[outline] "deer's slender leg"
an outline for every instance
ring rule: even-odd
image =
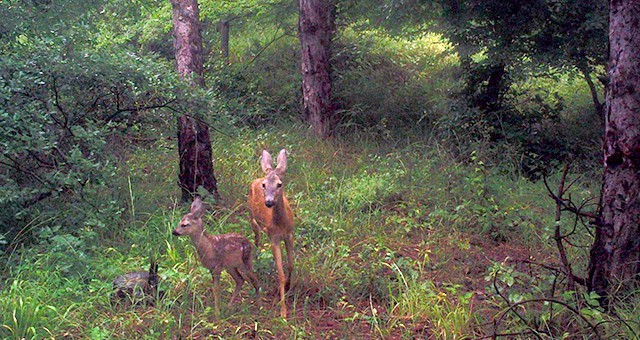
[[[220,274],[221,274],[219,270],[212,270],[211,272],[213,280],[213,284],[214,306],[214,312],[216,316],[220,315],[219,305],[220,283]]]
[[[251,268],[251,266],[248,266],[250,267],[244,269],[242,273],[246,276],[248,276],[249,280],[255,289],[257,295],[258,294],[260,293],[260,288],[258,282],[257,277]]]
[[[293,238],[293,234],[288,234],[284,239],[284,241],[287,253],[287,263],[288,275],[286,283],[286,287],[285,288],[288,292],[291,286],[291,281],[294,273],[294,253]]]
[[[228,305],[229,307],[238,299],[240,292],[242,286],[244,282],[244,280],[242,276],[239,272],[237,268],[230,268],[227,272],[231,275],[235,282],[235,287],[230,300],[229,301]]]
[[[255,244],[256,248],[260,249],[260,244],[261,232],[260,227],[256,220],[253,218],[251,218],[251,222],[252,228],[254,232],[254,236]]]
[[[286,318],[287,314],[287,309],[285,301],[285,286],[286,280],[283,268],[281,250],[280,246],[279,241],[272,241],[273,253],[276,264],[278,275],[279,291],[280,297],[281,313],[280,311],[281,317]]]

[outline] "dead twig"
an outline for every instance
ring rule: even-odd
[[[563,272],[567,277],[569,290],[576,292],[576,283],[585,286],[586,280],[577,276],[573,273],[571,264],[568,259],[564,243],[566,238],[575,232],[575,224],[571,232],[563,235],[561,231],[561,217],[562,211],[567,210],[573,213],[577,216],[582,216],[596,219],[596,214],[581,211],[585,204],[578,207],[569,199],[565,199],[564,196],[571,186],[576,183],[577,178],[573,180],[567,185],[565,185],[570,167],[570,163],[565,163],[556,194],[550,187],[546,177],[542,178],[550,196],[554,199],[556,204],[555,217],[554,240],[558,249],[561,263],[564,269]],[[578,219],[577,217],[576,224]]]
[[[536,299],[532,299],[526,300],[511,304],[504,310],[500,312],[500,316],[498,318],[498,323],[495,325],[499,324],[506,314],[516,308],[522,306],[526,304],[535,303],[549,303],[561,305],[579,318],[591,329],[596,336],[599,340],[601,336],[598,330],[598,324],[592,324],[579,310],[574,307],[563,301],[551,298],[538,298]],[[540,337],[538,333],[542,333],[540,331],[535,329],[529,325],[525,323],[537,337]],[[494,332],[493,337],[502,336],[502,334]]]

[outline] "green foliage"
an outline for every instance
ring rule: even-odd
[[[343,28],[334,38],[332,87],[335,105],[341,120],[339,132],[345,134],[360,131],[387,137],[401,131],[418,127],[418,131],[430,126],[442,116],[446,107],[444,103],[456,81],[451,76],[451,69],[457,61],[449,51],[450,47],[438,35],[426,34],[410,39],[390,36],[382,31],[363,28],[357,24]],[[236,124],[258,126],[286,118],[294,119],[297,115],[300,99],[299,82],[299,62],[298,41],[290,33],[294,25],[287,21],[282,26],[267,22],[261,27],[256,24],[246,25],[241,30],[260,31],[250,39],[235,41],[240,54],[231,56],[232,65],[215,62],[211,62],[212,77],[208,80],[224,98],[224,108]],[[246,54],[252,58],[238,59]],[[394,86],[388,86],[393,79]]]
[[[209,1],[205,0],[200,2],[202,16],[206,18],[215,18],[219,19],[239,17],[255,17],[268,16],[275,12],[276,12],[291,5],[287,2],[282,0],[270,0],[266,1],[246,0],[220,1]]]
[[[379,30],[366,30],[354,25],[344,29],[336,38],[332,65],[334,73],[332,86],[337,108],[342,119],[340,129],[345,133],[362,130],[384,136],[403,130],[428,127],[441,116],[443,112],[441,104],[451,87],[455,87],[455,80],[450,77],[450,69],[457,61],[448,52],[449,46],[437,35],[427,34],[409,39],[391,36]]]
[[[494,325],[494,334],[518,334],[523,336],[532,335],[544,339],[566,338],[573,334],[591,334],[597,336],[602,336],[604,329],[603,311],[595,301],[594,297],[574,291],[561,290],[556,294],[560,280],[560,273],[551,271],[542,273],[536,270],[527,272],[516,267],[517,264],[495,263],[489,268],[489,274],[485,279],[491,284],[486,288],[493,293],[493,301],[503,309],[497,316],[499,322]]]
[[[47,207],[38,204],[45,199],[62,198],[61,204],[76,202],[88,190],[93,190],[102,185],[115,173],[113,160],[120,155],[109,151],[112,143],[138,135],[147,123],[168,120],[174,115],[167,107],[177,96],[170,83],[174,77],[162,65],[134,59],[129,63],[121,63],[122,56],[114,56],[79,54],[63,57],[46,48],[37,53],[19,51],[5,56],[0,77],[1,124],[0,137],[3,152],[0,156],[0,182],[2,186],[2,232],[16,233],[15,219],[27,220],[30,213]]]
[[[125,48],[140,54],[153,54],[167,60],[174,60],[173,39],[171,33],[172,28],[171,13],[171,5],[169,1],[151,0],[141,0],[139,1],[107,1],[101,8],[100,14],[94,18],[96,28],[89,33],[96,47],[104,50],[121,49]]]
[[[47,336],[51,336],[46,326],[50,321],[52,312],[55,312],[55,307],[41,304],[28,297],[24,298],[20,296],[16,296],[11,300],[3,304],[3,320],[0,321],[3,327],[0,331],[0,335],[4,338],[35,339]],[[20,284],[14,281],[12,288]]]
[[[397,293],[391,298],[391,322],[408,323],[428,323],[430,334],[434,334],[440,339],[455,339],[472,335],[473,314],[471,308],[471,300],[474,293],[459,293],[461,286],[453,285],[439,289],[435,287],[434,283],[419,277],[418,272],[410,271],[406,274],[395,263],[391,267],[399,276]]]
[[[607,314],[603,313],[598,313],[598,315],[593,315],[593,317],[599,317],[608,322],[606,335],[613,338],[617,337],[622,338],[636,338],[640,336],[640,310],[638,310],[637,295],[638,291],[634,291],[626,297],[629,299],[617,305],[615,312],[618,318],[609,319]],[[598,297],[596,293],[595,296],[588,296],[593,301],[597,301]]]
[[[377,203],[383,201],[391,194],[397,192],[400,188],[396,187],[398,178],[403,176],[404,172],[398,163],[393,164],[389,164],[389,160],[385,157],[381,157],[377,155],[370,155],[368,161],[373,167],[369,170],[365,170],[362,175],[346,180],[341,184],[344,194],[342,194],[346,199],[346,207],[350,210],[364,209],[369,211],[381,205]]]
[[[556,83],[561,82],[566,75],[580,75],[586,90],[588,81],[592,87],[590,95],[596,100],[603,83],[598,84],[596,79],[603,79],[606,60],[607,33],[606,26],[608,10],[606,1],[577,1],[562,5],[556,1],[535,1],[441,1],[443,13],[438,30],[453,44],[460,59],[465,84],[450,111],[439,124],[443,133],[463,146],[467,140],[480,140],[490,144],[497,155],[508,153],[517,172],[535,180],[560,163],[579,154],[578,159],[591,154],[595,148],[591,144],[586,151],[584,145],[576,146],[561,118],[565,110],[565,101],[573,97],[573,93],[562,93],[557,86],[540,86],[538,79],[546,78]],[[592,112],[601,114],[601,106],[592,104],[582,119],[599,120]],[[590,127],[596,129],[598,124]]]
[[[502,235],[500,240],[524,240],[543,248],[546,241],[541,226],[548,224],[544,212],[550,208],[540,184],[510,180],[488,170],[477,156],[471,165],[459,163],[433,146],[418,142],[403,145],[373,144],[359,139],[315,142],[306,138],[304,127],[278,126],[263,130],[235,129],[233,135],[217,135],[214,157],[224,203],[205,217],[209,233],[239,232],[252,237],[243,204],[250,181],[260,175],[259,148],[289,148],[291,165],[286,179],[286,191],[296,208],[296,280],[288,301],[296,318],[284,324],[277,319],[271,292],[275,282],[275,270],[269,245],[258,248],[254,262],[263,293],[259,299],[245,286],[242,303],[223,309],[220,318],[213,319],[210,275],[200,264],[190,241],[170,235],[188,206],[175,203],[179,194],[174,184],[176,152],[161,139],[145,148],[129,148],[124,162],[117,163],[116,176],[106,179],[110,185],[84,194],[93,201],[113,200],[115,211],[106,209],[89,215],[71,232],[50,222],[34,225],[39,240],[29,248],[15,253],[7,276],[22,289],[0,291],[0,309],[41,316],[36,320],[14,322],[9,313],[2,321],[5,330],[34,327],[38,336],[117,337],[155,338],[159,333],[194,337],[214,334],[226,338],[254,334],[278,337],[300,334],[316,338],[321,332],[311,319],[320,312],[334,324],[330,331],[337,336],[353,329],[365,330],[368,335],[413,337],[432,332],[451,339],[472,335],[477,316],[472,308],[469,289],[454,279],[436,283],[431,277],[433,270],[442,264],[430,255],[443,252],[442,245],[451,242],[461,253],[470,249],[469,241],[459,238],[467,233],[496,238],[494,232]],[[162,298],[153,306],[119,307],[109,301],[112,279],[126,272],[146,270],[150,255],[158,261]],[[223,275],[223,300],[231,295],[232,280],[227,274]],[[523,278],[513,273],[515,286]],[[31,330],[16,331],[29,337]]]
[[[227,114],[230,122],[237,126],[246,126],[254,128],[288,119],[293,117],[292,113],[297,112],[299,95],[296,85],[300,80],[295,68],[296,62],[296,55],[290,41],[275,45],[280,48],[268,50],[264,52],[260,61],[256,61],[248,66],[231,66],[219,64],[214,65],[216,72],[210,81],[222,98],[220,111]]]
[[[443,115],[437,123],[437,135],[453,144],[464,156],[477,150],[479,156],[491,168],[501,167],[503,171],[512,173],[516,177],[525,176],[535,181],[567,161],[576,161],[579,167],[591,167],[599,150],[600,146],[596,140],[602,131],[602,125],[598,123],[600,119],[590,107],[591,103],[575,103],[576,98],[588,98],[586,86],[579,86],[579,79],[566,75],[553,78],[543,78],[533,79],[513,85],[510,93],[505,95],[501,107],[493,111],[482,110],[469,104],[467,100],[460,98],[453,100],[447,114]],[[564,98],[568,98],[573,102],[569,106]],[[553,91],[545,90],[553,86]],[[576,97],[576,93],[583,95]]]
[[[63,1],[3,1],[0,5],[0,15],[3,19],[0,25],[0,40],[3,44],[0,51],[9,52],[18,46],[43,47],[36,45],[40,42],[55,43],[62,53],[68,52],[74,48],[84,45],[87,41],[85,31],[93,28],[91,19],[96,13],[102,0],[65,0]]]
[[[557,68],[574,67],[582,71],[581,63],[593,72],[597,66],[603,65],[606,59],[607,19],[608,8],[606,1],[575,1],[566,4],[555,1],[470,1],[441,2],[443,10],[443,32],[460,50],[466,56],[471,56],[479,52],[487,55],[489,64],[496,65],[503,63],[510,67],[526,68],[529,62],[537,63],[537,66]]]

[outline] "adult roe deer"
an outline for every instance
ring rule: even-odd
[[[248,198],[248,204],[250,212],[251,223],[255,236],[256,247],[260,247],[260,234],[263,230],[270,239],[278,276],[281,310],[281,317],[286,318],[287,314],[287,309],[285,301],[285,286],[290,284],[294,266],[293,231],[293,212],[285,195],[283,180],[287,164],[287,157],[286,150],[282,149],[277,157],[277,165],[274,170],[271,156],[267,150],[262,150],[261,166],[265,176],[252,181]],[[288,275],[285,279],[282,261],[282,254],[280,245],[284,241],[287,253],[287,262]]]
[[[244,281],[250,281],[256,290],[256,294],[260,293],[256,276],[253,271],[252,260],[252,245],[246,237],[236,233],[216,235],[211,235],[204,231],[202,220],[205,210],[201,199],[197,196],[190,206],[190,212],[183,216],[177,228],[172,233],[176,236],[189,235],[196,249],[201,264],[210,271],[213,280],[215,314],[219,314],[218,303],[221,271],[224,269],[231,275],[235,282],[235,287],[228,305],[230,307],[239,294]]]

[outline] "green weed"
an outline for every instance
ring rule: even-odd
[[[389,317],[389,324],[395,327],[409,327],[413,325],[423,325],[424,329],[417,329],[416,331],[428,331],[428,334],[433,334],[439,339],[457,339],[471,337],[474,319],[471,305],[472,293],[460,291],[461,286],[453,285],[439,289],[430,281],[421,279],[418,272],[412,271],[404,272],[394,262],[388,266],[395,272],[399,279],[396,287],[389,287],[396,291],[391,297]]]

